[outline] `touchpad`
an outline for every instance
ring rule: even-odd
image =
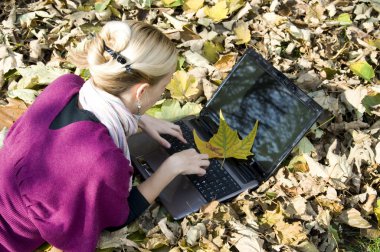
[[[142,165],[149,168],[149,170],[156,171],[161,164],[170,156],[163,147],[156,141],[148,135],[142,132],[131,136],[128,139],[128,143],[131,157],[135,157],[138,162]]]
[[[130,136],[127,140],[131,156],[144,156],[162,147],[161,146],[157,141],[156,141],[148,135],[145,133],[141,132]]]
[[[160,147],[158,148],[152,152],[146,155],[145,154],[145,159],[153,171],[156,171],[161,164],[169,157],[169,154],[162,148],[164,147]]]

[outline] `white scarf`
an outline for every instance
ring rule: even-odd
[[[105,125],[109,132],[111,137],[116,145],[123,150],[125,157],[130,161],[130,154],[127,142],[128,137],[137,132],[138,126],[138,121],[135,115],[133,115],[119,98],[95,86],[91,78],[84,83],[79,92],[79,101],[83,108],[93,113],[103,125]],[[132,176],[129,185],[129,190],[131,190],[132,184]]]

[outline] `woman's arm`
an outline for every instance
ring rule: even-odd
[[[145,181],[139,185],[137,187],[140,192],[146,199],[151,205],[154,201],[161,192],[177,175],[182,174],[194,174],[203,175],[207,172],[205,170],[209,165],[208,154],[200,154],[193,149],[189,149],[174,154],[167,159],[165,161],[152,176]]]

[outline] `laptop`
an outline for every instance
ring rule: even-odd
[[[200,137],[204,140],[208,140],[218,131],[219,117],[219,111],[222,110],[225,120],[230,127],[238,131],[240,137],[245,137],[252,129],[256,121],[260,121],[252,152],[255,153],[246,160],[229,158],[224,161],[220,159],[210,159],[210,165],[205,176],[191,175],[179,175],[160,193],[159,199],[174,219],[180,219],[191,213],[198,211],[202,206],[213,200],[225,201],[248,189],[254,189],[258,187],[278,170],[282,162],[316,121],[323,110],[318,104],[294,84],[283,74],[277,70],[257,52],[250,47],[244,53],[214,94],[201,111],[199,116],[189,116],[174,123],[179,124],[188,144],[184,144],[172,136],[163,135],[172,144],[170,149],[164,148],[146,134],[142,132],[132,136],[128,139],[132,164],[142,175],[144,179],[148,178],[161,164],[168,157],[172,154],[188,148],[196,148],[191,130],[195,129]]]

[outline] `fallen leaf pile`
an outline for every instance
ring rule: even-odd
[[[81,46],[109,20],[137,19],[152,24],[160,29],[176,44],[180,54],[177,71],[168,87],[165,98],[156,104],[148,113],[157,117],[173,120],[192,114],[197,114],[218,87],[247,47],[253,47],[330,113],[323,118],[324,123],[313,126],[276,174],[254,191],[243,193],[231,201],[222,203],[212,202],[197,213],[192,214],[180,221],[174,221],[160,204],[155,204],[126,229],[113,233],[104,233],[98,246],[123,251],[335,251],[339,250],[364,251],[371,248],[372,241],[380,236],[380,172],[380,81],[379,61],[380,45],[380,0],[340,0],[336,1],[304,0],[127,0],[39,0],[21,1],[9,0],[0,2],[0,127],[0,146],[9,127],[53,79],[66,72],[74,72],[84,78],[89,78],[88,70],[80,71],[66,60],[67,48]]]

